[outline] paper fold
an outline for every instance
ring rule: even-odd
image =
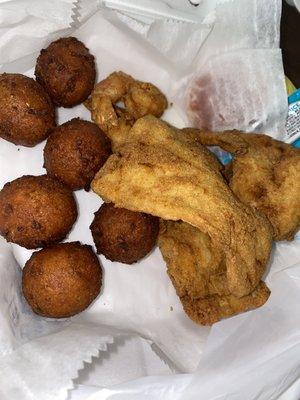
[[[22,398],[24,400],[41,399],[45,400],[50,399],[62,400],[66,399],[68,390],[73,388],[73,379],[77,377],[78,371],[84,367],[84,363],[90,363],[93,356],[98,356],[99,352],[107,351],[107,345],[113,342],[113,336],[110,334],[101,335],[101,329],[93,327],[73,325],[59,332],[37,339],[32,342],[27,343],[20,347],[10,355],[1,358],[1,367],[0,376],[1,380],[0,397],[4,400],[18,400]],[[48,351],[50,346],[51,352]]]

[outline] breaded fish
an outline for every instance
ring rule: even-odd
[[[271,249],[272,231],[267,219],[256,210],[243,204],[235,197],[222,176],[219,164],[206,148],[196,143],[191,135],[175,128],[152,116],[147,116],[138,120],[130,131],[127,142],[120,146],[119,153],[111,156],[92,182],[92,189],[108,202],[113,202],[115,206],[148,213],[166,220],[182,220],[196,227],[210,236],[214,248],[225,253],[226,276],[230,293],[238,297],[244,296],[252,292],[258,284],[265,270]]]
[[[111,74],[105,79],[96,84],[90,99],[85,104],[91,111],[91,115],[92,119],[107,135],[111,139],[113,151],[117,151],[118,146],[127,140],[128,134],[132,126],[137,119],[146,115],[153,115],[159,118],[168,106],[167,100],[165,96],[157,87],[150,83],[138,81],[129,75],[119,71]],[[118,107],[119,102],[123,103],[124,108]]]
[[[247,295],[239,298],[232,295],[226,295],[222,296],[216,295],[201,299],[193,299],[187,295],[180,298],[184,310],[189,317],[195,322],[202,325],[210,325],[224,318],[262,306],[266,302],[270,295],[270,291],[267,287],[264,282],[260,281],[258,285],[254,290],[254,291]]]
[[[181,221],[167,221],[161,220],[158,244],[167,266],[167,272],[172,282],[185,310],[189,317],[197,323],[204,325],[209,325],[225,317],[231,316],[237,313],[246,311],[263,305],[268,298],[270,292],[264,284],[260,282],[253,292],[246,296],[242,297],[235,297],[229,291],[226,274],[225,254],[212,247],[211,237],[196,228],[188,224]]]
[[[274,230],[274,240],[292,240],[300,225],[300,149],[294,148],[290,145],[276,140],[268,136],[260,134],[246,134],[236,131],[218,133],[198,131],[198,141],[205,145],[217,145],[227,151],[234,153],[235,157],[227,171],[231,189],[242,202],[256,208],[266,215]],[[194,138],[197,133],[194,129]]]

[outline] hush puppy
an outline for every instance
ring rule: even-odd
[[[55,125],[55,112],[54,107],[48,95],[41,86],[33,79],[20,74],[12,74],[4,73],[0,75],[0,137],[17,145],[22,145],[31,147],[44,140],[50,134],[51,130]]]
[[[108,259],[112,261],[117,261],[122,263],[131,264],[139,260],[148,254],[152,249],[156,243],[159,229],[159,218],[144,213],[131,211],[121,208],[117,208],[111,203],[104,203],[96,213],[93,221],[90,227],[91,231],[98,254],[102,254]]]
[[[88,121],[81,120],[77,118],[63,124],[55,129],[48,139],[44,151],[44,165],[49,175],[57,178],[67,185],[70,189],[75,190],[84,188],[89,191],[90,184],[95,175],[103,165],[111,153],[111,146],[109,140],[96,124]]]
[[[72,227],[77,217],[77,206],[72,192],[64,185],[56,179],[45,175],[41,176],[24,176],[5,184],[3,188],[0,192],[0,234],[5,237],[8,242],[12,242],[29,249],[34,249],[40,247],[44,247],[64,239]]]
[[[58,244],[34,253],[24,266],[22,278],[22,287],[24,296],[34,312],[45,317],[56,318],[70,317],[86,309],[98,295],[100,292],[102,281],[102,270],[98,258],[90,246],[82,245],[78,242]]]
[[[36,80],[43,86],[50,96],[55,105],[66,107],[71,107],[81,103],[87,99],[91,92],[95,83],[96,73],[94,57],[90,53],[83,43],[74,37],[65,37],[57,40],[51,43],[46,49],[42,49],[37,60],[35,71]]]

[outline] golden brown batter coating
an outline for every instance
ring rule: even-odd
[[[159,218],[143,213],[130,211],[122,208],[117,208],[111,203],[104,203],[96,213],[90,228],[98,253],[103,255],[112,261],[116,261],[128,264],[131,264],[146,256],[156,244],[159,228]]]
[[[236,155],[227,170],[231,189],[242,202],[256,208],[266,215],[274,230],[274,240],[292,240],[295,234],[300,227],[300,149],[294,148],[290,145],[276,140],[266,135],[245,133],[234,131],[220,133],[196,131],[198,135],[198,140],[204,145],[217,145]]]
[[[77,217],[77,206],[72,192],[64,185],[56,179],[45,175],[41,176],[23,176],[13,181],[6,184],[0,192],[0,234],[5,237],[8,242],[12,242],[29,249],[32,249],[46,246],[64,239],[71,229]]]
[[[127,94],[125,95],[124,100],[125,107],[128,113],[136,120],[146,115],[152,115],[157,117],[161,117],[168,105],[166,97],[162,93],[157,87],[150,83],[146,82],[135,81],[131,86]]]
[[[167,221],[161,220],[158,244],[167,265],[167,271],[172,281],[176,283],[175,287],[179,296],[189,295],[192,298],[202,298],[214,294],[224,295],[230,293],[227,282],[226,275],[226,266],[224,253],[218,249],[212,247],[211,240],[209,236],[193,226],[181,221]]]
[[[197,323],[204,325],[209,325],[223,318],[261,306],[267,301],[270,292],[264,283],[260,282],[251,294],[243,297],[236,297],[231,294],[229,288],[226,273],[225,255],[213,246],[210,237],[194,227],[181,221],[165,221],[161,220],[158,244],[167,266],[167,271],[170,278],[188,316]]]
[[[10,74],[4,73],[0,75],[0,137],[17,145],[22,145],[31,147],[47,138],[55,124],[55,111],[52,103],[48,95],[40,85],[33,79],[20,74]]]
[[[86,106],[91,110],[93,120],[109,137],[112,141],[113,150],[117,150],[117,147],[126,140],[129,130],[137,119],[146,115],[152,115],[160,118],[168,105],[167,100],[163,93],[153,84],[134,80],[131,76],[119,71],[111,74],[105,79],[95,85],[91,98],[86,102]],[[117,107],[117,102],[123,102],[125,109]]]
[[[95,83],[96,73],[94,58],[90,53],[83,43],[74,37],[65,37],[57,40],[51,43],[47,48],[42,50],[37,60],[35,74],[37,81],[43,86],[50,96],[55,105],[66,107],[71,107],[81,103],[86,100],[92,91]]]
[[[45,317],[56,318],[60,318],[69,317],[79,313],[86,309],[99,294],[102,282],[102,271],[100,263],[97,257],[90,246],[82,245],[78,242],[58,244],[34,253],[25,265],[23,270],[22,283],[23,294],[34,312]]]
[[[207,154],[208,150],[191,140],[190,133],[187,138],[184,132],[174,128],[152,116],[147,116],[138,120],[130,131],[128,142],[121,146],[118,153],[111,156],[93,180],[91,188],[106,201],[112,201],[116,206],[157,216],[169,220],[182,220],[196,227],[210,236],[214,248],[224,252],[226,259],[226,274],[230,292],[239,298],[253,292],[261,279],[270,255],[272,239],[271,227],[266,218],[256,210],[245,205],[237,199],[227,185],[214,158]]]
[[[111,148],[109,139],[94,123],[76,118],[65,123],[55,129],[48,139],[44,151],[44,165],[49,175],[57,178],[68,186],[71,190],[76,190],[84,188],[89,191],[90,184],[94,176],[103,165],[111,153]]]
[[[223,296],[215,295],[205,298],[193,299],[187,295],[180,298],[182,304],[185,312],[196,323],[203,325],[210,325],[224,318],[232,316],[236,314],[260,307],[269,299],[270,291],[267,287],[264,282],[260,282],[253,292],[245,296],[239,298],[232,295],[232,294]]]

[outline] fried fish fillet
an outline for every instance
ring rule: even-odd
[[[121,71],[111,73],[106,79],[105,79],[96,84],[90,99],[85,104],[91,111],[91,115],[92,119],[107,135],[111,139],[113,151],[117,151],[118,146],[122,143],[127,140],[129,130],[137,119],[146,115],[153,115],[159,118],[168,106],[167,100],[165,96],[157,87],[150,83],[139,81]],[[120,102],[124,104],[124,108],[121,108],[116,105]]]
[[[161,220],[158,244],[167,266],[167,271],[172,282],[185,310],[189,317],[197,323],[204,325],[209,325],[223,318],[261,306],[267,301],[270,292],[263,282],[260,282],[253,292],[246,296],[242,297],[236,297],[231,294],[228,287],[226,273],[226,269],[224,253],[213,248],[210,237],[196,228],[181,221],[167,221]]]
[[[147,116],[138,120],[130,131],[127,142],[119,148],[119,153],[111,156],[92,182],[92,189],[108,202],[113,202],[115,206],[148,213],[169,220],[182,220],[196,227],[210,236],[214,248],[225,253],[226,274],[229,291],[236,296],[241,297],[253,292],[264,273],[271,249],[271,228],[265,217],[255,210],[241,203],[233,194],[222,177],[218,163],[203,146],[199,145],[187,134],[152,116]]]
[[[203,298],[210,295],[226,295],[230,294],[227,282],[225,258],[224,253],[219,249],[213,249],[210,237],[191,225],[181,221],[170,221],[160,220],[160,231],[158,239],[158,245],[160,249],[167,266],[167,272],[173,283],[176,288],[177,293],[180,297],[187,295],[194,299]]]
[[[276,140],[268,136],[260,134],[246,134],[236,131],[218,133],[198,131],[199,141],[205,145],[217,145],[227,151],[234,153],[235,157],[227,171],[231,189],[242,202],[256,208],[266,215],[274,230],[274,240],[292,240],[300,225],[300,149],[294,148],[290,145]],[[194,138],[198,135],[194,131]]]
[[[224,318],[232,316],[236,314],[260,307],[266,302],[270,294],[270,292],[264,282],[260,281],[257,287],[249,294],[239,298],[232,295],[226,295],[222,296],[216,295],[201,299],[194,299],[187,295],[180,298],[184,310],[189,317],[195,322],[202,325],[210,325]]]

